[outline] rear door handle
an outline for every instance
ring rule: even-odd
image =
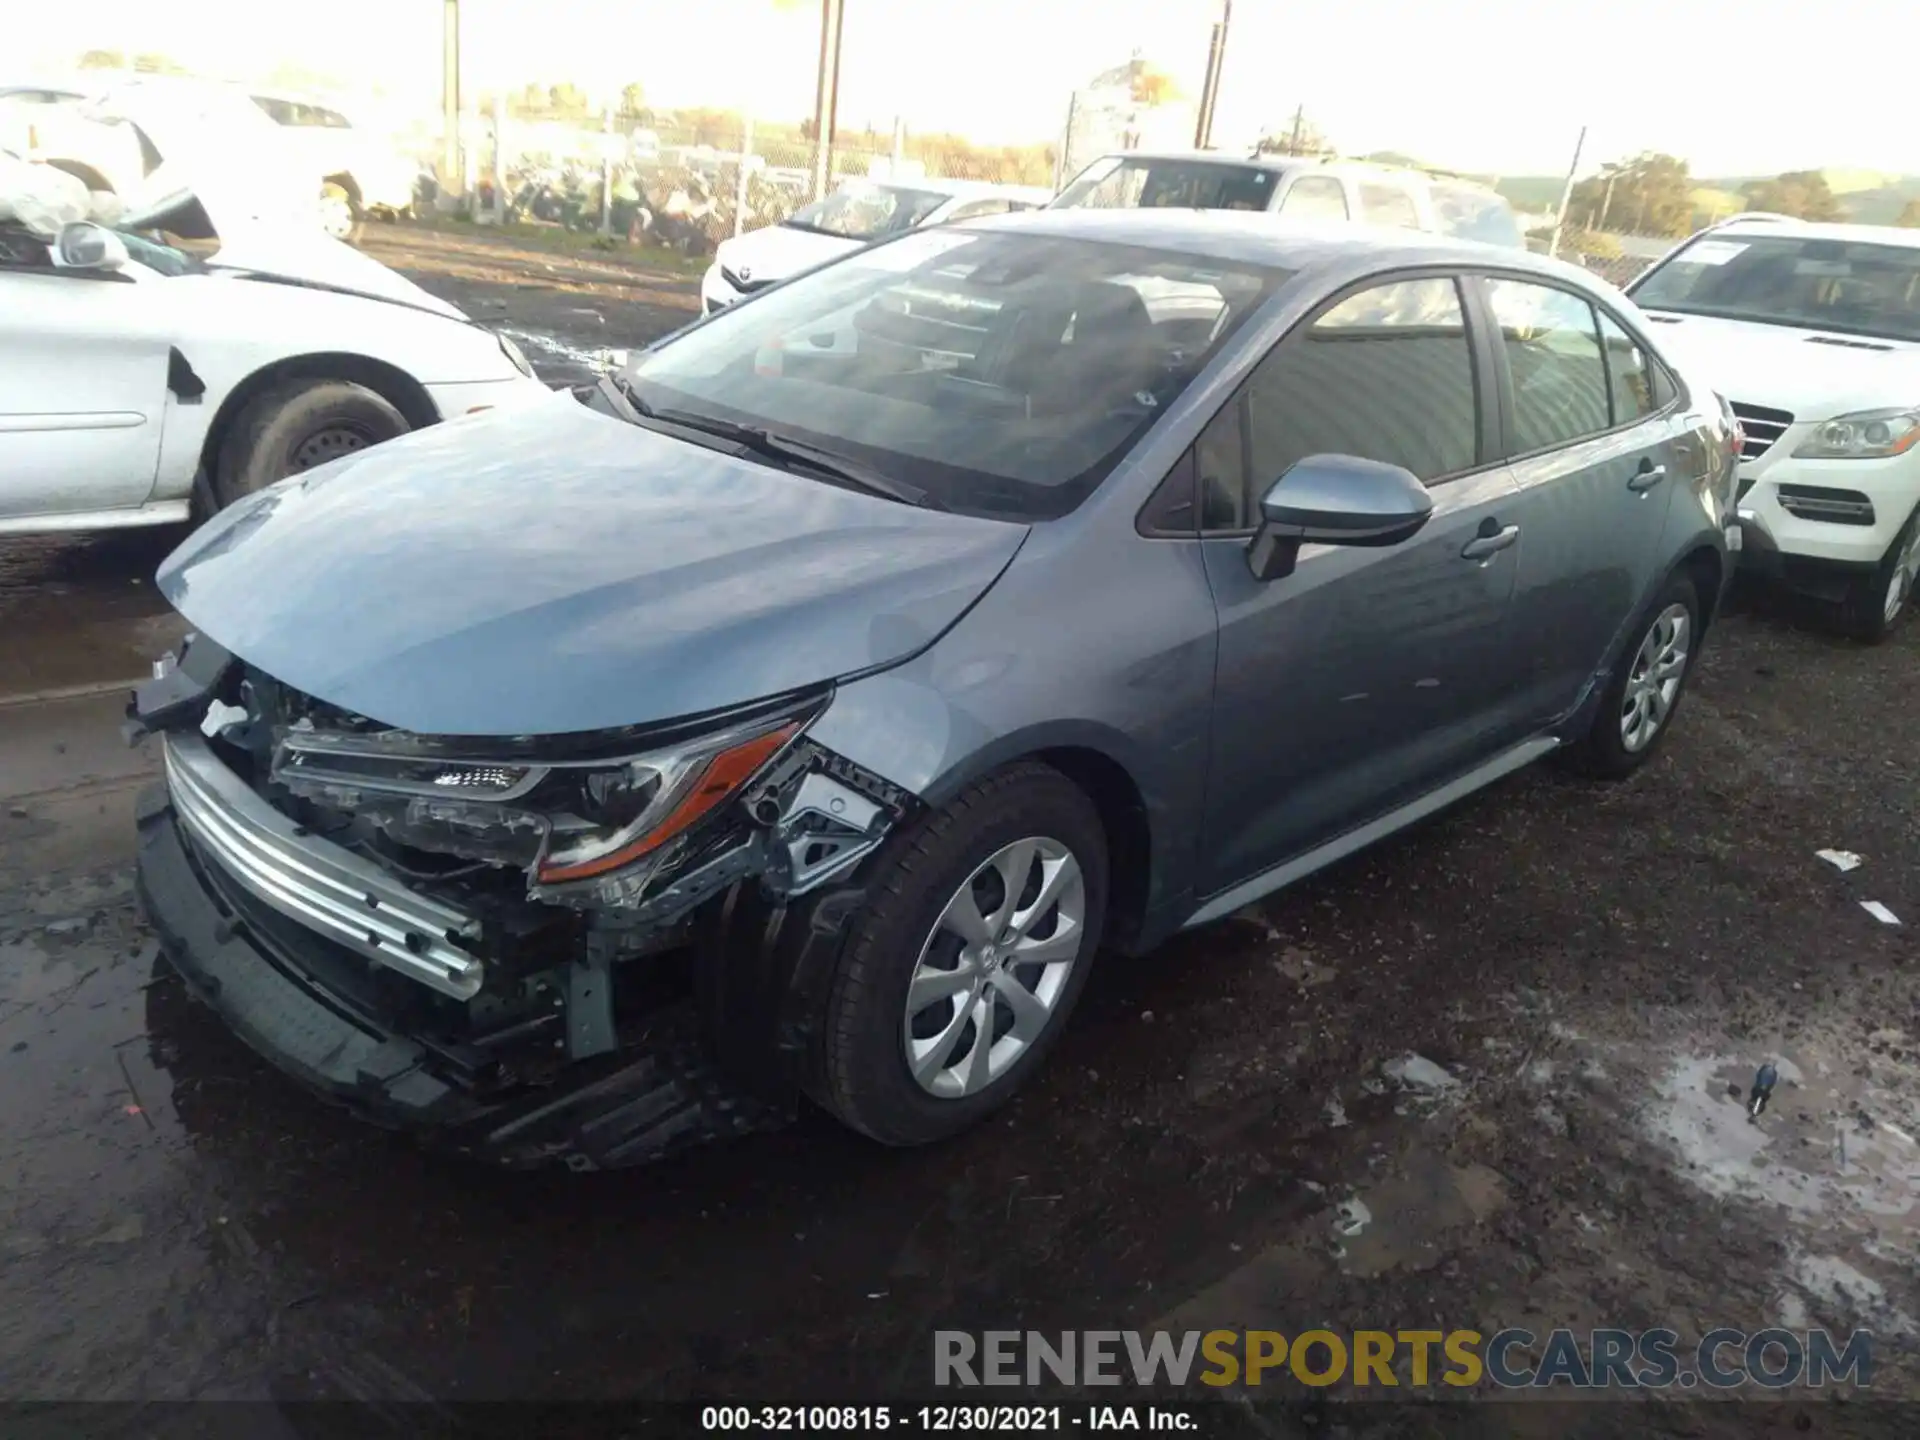
[[[1628,482],[1628,488],[1635,492],[1644,492],[1659,484],[1666,478],[1667,470],[1664,465],[1656,465],[1649,461],[1643,460],[1637,472]]]
[[[1482,534],[1467,542],[1460,552],[1462,557],[1471,560],[1482,560],[1510,547],[1516,542],[1520,532],[1519,525],[1510,525],[1489,533]]]

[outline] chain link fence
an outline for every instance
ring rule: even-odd
[[[1094,92],[1076,92],[1059,143],[987,148],[953,135],[919,135],[908,130],[839,132],[825,174],[819,173],[820,147],[807,124],[754,122],[735,113],[714,111],[677,115],[469,116],[462,128],[476,217],[599,233],[633,244],[661,243],[691,253],[707,253],[723,239],[786,219],[821,193],[830,193],[851,179],[870,178],[909,186],[917,179],[1018,186],[1039,199],[1065,180],[1088,143],[1109,141],[1117,123],[1089,102]],[[1631,283],[1671,241],[1572,231],[1559,253],[1618,287]],[[428,169],[440,143],[435,135],[413,136],[411,147]],[[1124,137],[1106,148],[1141,143],[1133,115],[1125,115]]]
[[[756,124],[740,115],[717,112],[691,117],[622,116],[577,117],[469,116],[462,128],[475,217],[607,233],[638,243],[650,237],[689,251],[705,251],[727,236],[779,222],[815,198],[860,177],[911,185],[916,179],[987,183],[1031,189],[1036,200],[1051,194],[1055,156],[1049,146],[982,147],[955,136],[840,132],[825,159],[809,125]],[[426,168],[437,151],[438,139],[423,135],[410,147]]]

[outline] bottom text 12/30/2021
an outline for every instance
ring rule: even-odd
[[[897,1405],[710,1405],[701,1409],[700,1429],[707,1432],[745,1434],[786,1433],[836,1433],[898,1430],[905,1434],[1146,1431],[1202,1435],[1204,1407],[1142,1403],[1138,1404],[1013,1405],[969,1404]]]

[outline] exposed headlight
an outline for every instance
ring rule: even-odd
[[[1889,409],[1845,415],[1822,423],[1792,453],[1797,458],[1882,458],[1904,453],[1920,442],[1920,409]]]
[[[534,872],[540,884],[566,883],[600,876],[641,859],[692,827],[745,785],[800,729],[799,721],[787,721],[770,728],[727,731],[701,741],[627,760],[611,767],[575,770],[571,776],[577,788],[568,813],[555,816],[548,844]]]
[[[803,727],[810,712],[776,714],[630,756],[604,755],[588,759],[475,758],[461,753],[461,742],[394,732],[355,734],[294,730],[283,735],[272,777],[299,795],[367,816],[405,844],[529,869],[538,884],[561,884],[600,877],[646,858],[688,831],[742,789]]]
[[[534,368],[522,349],[508,336],[503,333],[496,332],[496,337],[502,351],[520,373],[530,378],[537,377]]]

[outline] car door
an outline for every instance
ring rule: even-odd
[[[1497,334],[1496,382],[1502,403],[1504,440],[1518,494],[1515,511],[1526,535],[1513,614],[1513,646],[1527,665],[1519,702],[1530,720],[1542,724],[1572,710],[1659,578],[1660,541],[1673,495],[1692,464],[1673,389],[1649,350],[1613,315],[1584,295],[1535,279],[1489,275],[1472,283],[1484,300],[1489,334]]]
[[[1457,279],[1441,272],[1369,282],[1331,301],[1280,342],[1203,434],[1195,449],[1205,562],[1218,612],[1219,643],[1202,884],[1214,895],[1394,807],[1486,760],[1507,738],[1492,724],[1515,680],[1513,659],[1500,643],[1522,548],[1512,520],[1513,479],[1495,450],[1490,359],[1475,341]],[[1434,513],[1419,534],[1391,549],[1305,545],[1292,575],[1262,583],[1251,574],[1246,550],[1262,494],[1291,464],[1314,454],[1346,454],[1401,465],[1431,487]]]
[[[157,316],[159,276],[149,285],[122,274],[0,263],[0,519],[136,507],[147,499],[155,481],[165,409],[169,342]]]

